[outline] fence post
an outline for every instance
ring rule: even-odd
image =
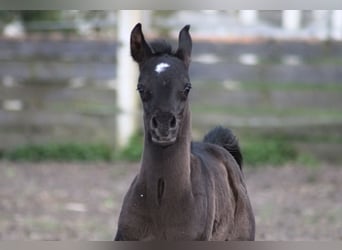
[[[138,77],[138,70],[130,55],[130,33],[135,24],[142,21],[142,11],[138,10],[120,10],[118,13],[118,40],[117,63],[117,102],[119,113],[117,117],[116,143],[119,148],[125,147],[128,143],[130,138],[137,131],[137,119],[138,105],[137,96],[135,91]]]
[[[284,10],[282,13],[282,24],[284,29],[288,31],[295,31],[299,30],[301,22],[301,11],[299,10]]]
[[[314,36],[315,36],[319,39],[326,40],[328,37],[328,14],[329,14],[327,10],[313,10],[312,13],[314,21],[315,27]]]
[[[335,40],[342,40],[342,10],[333,10],[331,16],[331,38]]]
[[[249,26],[253,25],[257,23],[258,15],[258,11],[256,10],[240,10],[239,13],[239,18],[242,24],[248,26]]]

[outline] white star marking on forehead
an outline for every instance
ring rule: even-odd
[[[170,65],[166,63],[162,62],[163,63],[158,63],[160,64],[156,65],[155,70],[157,73],[160,73],[165,71],[166,69],[166,68],[170,67]]]

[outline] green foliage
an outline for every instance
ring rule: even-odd
[[[0,11],[0,20],[3,21],[7,22],[11,21],[16,18],[20,18],[24,23],[28,22],[37,21],[55,21],[59,20],[61,11],[53,10],[23,10],[17,11],[11,10],[13,11]]]
[[[264,164],[277,165],[282,165],[287,162],[296,160],[297,154],[295,148],[291,142],[283,138],[271,138],[273,137],[265,138],[249,138],[245,140],[240,144],[242,149],[242,155],[243,153],[245,164],[255,166]]]
[[[304,154],[300,154],[296,159],[296,163],[297,163],[304,166],[314,170],[320,167],[318,159],[316,159],[313,155],[306,153]]]
[[[119,153],[116,158],[120,160],[133,161],[137,161],[140,159],[143,149],[143,134],[140,132],[139,132],[132,136],[132,137],[130,140],[130,141],[126,147],[120,152]]]
[[[110,146],[103,144],[92,144],[70,143],[56,144],[50,143],[52,144],[36,145],[25,145],[3,153],[2,157],[9,160],[14,161],[31,161],[35,162],[48,160],[53,161],[108,161],[112,160],[112,149]]]
[[[65,162],[76,161],[112,161],[119,160],[135,162],[140,160],[143,149],[143,135],[141,132],[135,134],[131,139],[127,147],[119,151],[115,152],[111,146],[104,144],[99,144],[63,143],[53,143],[38,145],[26,145],[18,147],[8,151],[0,151],[0,159],[4,159],[12,161],[28,161],[32,162],[49,161]],[[245,136],[240,140],[240,144],[245,164],[250,166],[273,165],[275,166],[282,165],[288,162],[294,162],[311,167],[317,166],[317,160],[310,155],[299,154],[294,146],[292,141],[285,137],[264,136],[252,137]]]
[[[23,11],[20,11],[20,15],[22,19],[24,22],[41,21],[54,21],[59,20],[60,16],[60,11],[52,10],[43,10],[45,11],[37,10],[27,10]]]
[[[143,147],[143,138],[142,133],[136,133],[131,139],[127,147],[120,151],[115,153],[112,147],[108,145],[99,143],[52,143],[36,145],[32,144],[20,146],[11,150],[5,151],[0,151],[0,159],[4,159],[12,161],[27,161],[31,162],[50,161],[64,162],[77,161],[112,161],[116,160],[133,161],[137,161],[140,159]]]
[[[241,145],[245,163],[248,165],[257,166],[264,164],[277,165],[281,165],[287,162],[292,161],[296,161],[298,153],[293,145],[290,141],[285,138],[279,137],[255,137],[253,138],[246,138]],[[122,150],[115,158],[117,159],[129,161],[137,161],[140,159],[143,149],[143,138],[142,133],[136,133],[131,139],[127,147]]]

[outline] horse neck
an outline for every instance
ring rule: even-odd
[[[178,183],[175,185],[169,185],[167,186],[177,192],[190,188],[190,163],[191,125],[191,114],[187,104],[180,130],[180,133],[176,142],[171,146],[164,148],[156,145],[151,142],[148,137],[148,133],[145,126],[145,134],[144,149],[142,158],[141,175],[145,180],[147,185],[151,184],[152,185],[161,178],[167,183],[176,182]]]

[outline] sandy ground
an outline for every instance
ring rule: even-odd
[[[123,197],[139,166],[135,164],[124,163],[108,164],[100,164],[16,163],[0,162],[0,239],[7,240],[22,240],[26,239],[43,240],[112,240],[115,233],[117,220]],[[247,167],[245,173],[249,192],[256,217],[257,229],[256,240],[342,240],[342,167],[323,164],[316,167],[298,166],[289,165],[280,167],[265,167],[253,169]]]

